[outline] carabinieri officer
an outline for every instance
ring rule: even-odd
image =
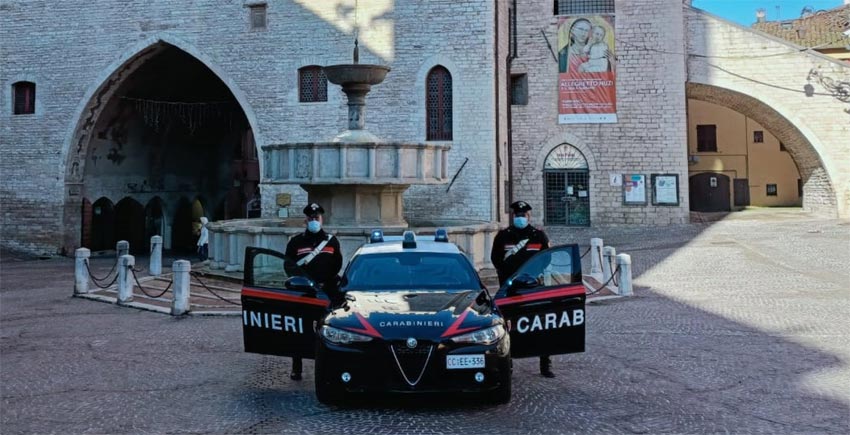
[[[291,238],[286,246],[284,268],[288,276],[305,276],[311,279],[333,300],[338,296],[339,279],[338,274],[342,265],[342,258],[339,241],[332,235],[327,233],[322,229],[324,209],[318,204],[312,203],[304,207],[306,229],[304,233],[299,234]],[[293,358],[293,365],[290,377],[294,380],[302,380],[302,358]]]
[[[549,248],[549,239],[543,231],[529,225],[532,207],[524,201],[516,201],[510,205],[512,221],[510,227],[498,231],[493,244],[491,254],[491,260],[497,271],[500,286],[504,284],[527,260],[542,250]],[[545,377],[556,377],[551,368],[551,361],[548,355],[540,356],[540,373]]]

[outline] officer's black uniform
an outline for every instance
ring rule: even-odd
[[[339,279],[338,274],[342,265],[342,258],[339,241],[321,229],[314,233],[308,229],[303,233],[299,234],[290,239],[287,245],[285,255],[284,268],[288,276],[305,276],[313,280],[329,297],[332,301],[339,299]],[[324,213],[324,209],[318,204],[312,203],[304,208],[303,212],[308,219],[315,218]],[[301,358],[293,358],[293,368],[290,377],[295,380],[301,380],[302,364]],[[313,253],[319,245],[326,242],[320,251],[308,262],[298,265],[299,261]]]
[[[501,230],[496,234],[491,253],[491,261],[495,267],[498,275],[500,286],[504,284],[527,260],[542,250],[549,248],[549,239],[545,233],[529,224],[522,228],[518,228],[512,223],[509,227]],[[509,205],[513,211],[512,216],[523,215],[533,209],[525,201],[518,201]],[[540,358],[540,373],[546,377],[555,377],[551,369],[551,358],[547,355]],[[515,249],[518,244],[523,244],[519,250]],[[516,251],[506,258],[505,256],[512,251]]]

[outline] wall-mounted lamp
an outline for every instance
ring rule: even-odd
[[[690,165],[694,165],[698,163],[699,163],[700,159],[698,155],[689,155],[688,158],[688,162]]]

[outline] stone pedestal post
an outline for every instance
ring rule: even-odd
[[[176,316],[184,314],[189,311],[190,281],[191,263],[186,260],[177,260],[172,264],[173,277],[172,290],[174,295],[171,310],[171,314]]]
[[[629,254],[618,254],[616,257],[616,263],[619,269],[619,274],[618,278],[619,284],[619,294],[622,296],[633,296],[632,282],[631,261]]]
[[[90,257],[90,250],[87,248],[78,248],[75,252],[75,281],[74,294],[77,295],[88,293],[89,277],[88,269],[86,264]]]
[[[590,250],[589,254],[591,257],[591,269],[590,274],[596,276],[602,274],[602,268],[601,255],[603,247],[603,239],[599,238],[590,238]]]
[[[153,276],[157,276],[161,275],[162,267],[162,237],[157,235],[151,237],[151,250],[149,268],[150,274]]]
[[[118,271],[118,303],[122,305],[133,301],[133,289],[134,279],[132,269],[135,265],[135,258],[131,255],[123,255],[119,258]]]
[[[602,265],[603,279],[603,283],[607,283],[612,275],[612,267],[616,253],[616,249],[613,247],[607,246],[603,248],[603,258]]]
[[[121,256],[130,254],[129,253],[129,242],[125,240],[121,240],[116,243],[116,247],[117,257],[119,260]]]

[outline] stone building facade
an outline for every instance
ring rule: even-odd
[[[87,227],[85,205],[106,197],[113,205],[128,197],[143,206],[158,196],[163,202],[165,227],[171,228],[181,200],[206,202],[203,213],[214,218],[229,189],[258,182],[263,217],[278,215],[277,193],[293,193],[293,211],[307,199],[300,189],[263,182],[262,160],[249,155],[222,156],[230,150],[284,143],[327,140],[344,128],[346,117],[344,97],[337,87],[328,87],[327,101],[301,103],[299,77],[300,68],[350,62],[355,32],[360,40],[360,62],[388,65],[392,70],[383,84],[374,88],[367,99],[367,128],[381,138],[426,141],[426,79],[435,66],[445,67],[451,75],[452,145],[447,166],[452,185],[412,187],[405,196],[407,219],[503,222],[510,200],[530,201],[545,225],[660,225],[688,222],[687,98],[722,104],[755,119],[789,147],[804,181],[804,207],[843,217],[850,211],[850,188],[847,184],[847,123],[826,126],[820,119],[842,117],[843,104],[822,96],[821,118],[813,112],[793,113],[803,103],[786,96],[775,99],[754,84],[718,86],[718,75],[704,74],[698,56],[706,51],[706,40],[721,46],[747,41],[778,52],[789,47],[734,25],[735,41],[707,30],[729,25],[678,0],[593,0],[609,9],[615,24],[618,122],[609,124],[557,124],[557,0],[360,1],[348,0],[235,0],[186,4],[172,0],[115,2],[70,0],[61,2],[9,0],[0,5],[0,95],[3,246],[39,253],[68,253],[80,245]],[[131,112],[136,138],[126,155],[145,163],[116,165],[114,134],[115,102],[142,93],[148,101],[170,102],[183,97],[203,102],[233,102],[242,126],[200,143],[165,142],[164,152],[192,145],[206,156],[199,160],[176,151],[165,156],[187,166],[157,166],[146,147],[151,128],[140,112]],[[624,205],[623,175],[674,174],[680,180],[677,205]],[[558,197],[547,191],[547,160],[554,150],[567,150],[584,161],[582,184]],[[793,54],[794,69],[781,79],[791,82],[814,63],[846,76],[848,70],[806,53]],[[144,69],[165,56],[199,64],[199,80],[189,80],[162,64],[155,74]],[[160,77],[176,77],[190,87],[209,79],[220,91],[191,95],[164,85]],[[585,217],[560,223],[546,217],[564,204],[574,211],[578,199]],[[33,105],[19,115],[16,104],[26,97],[29,84],[34,84]],[[510,104],[521,86],[524,79],[526,104]],[[771,64],[766,60],[746,64],[752,75]],[[245,176],[237,180],[229,171],[237,159]],[[750,112],[773,107],[772,101],[781,101],[767,118]],[[205,179],[203,168],[220,168]],[[738,94],[755,96],[756,105]]]

